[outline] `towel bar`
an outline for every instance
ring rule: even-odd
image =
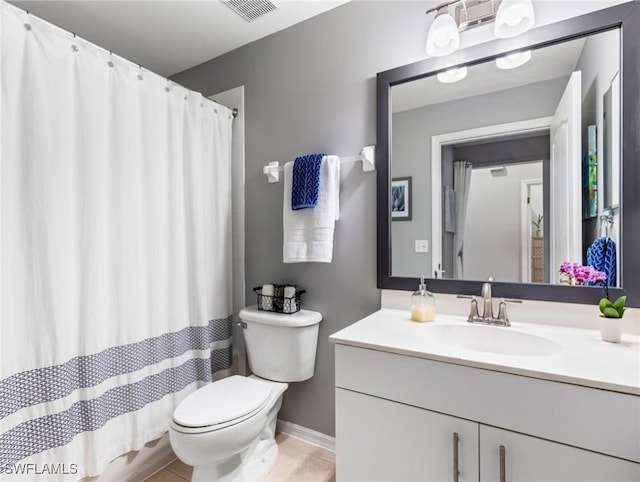
[[[375,170],[375,146],[364,146],[359,155],[349,156],[340,156],[340,160],[342,164],[346,163],[362,161],[363,165],[363,172],[369,172]],[[263,172],[267,177],[269,183],[275,183],[279,182],[279,173],[285,169],[278,161],[274,161],[263,167]]]

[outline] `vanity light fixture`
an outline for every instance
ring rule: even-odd
[[[504,70],[516,68],[521,66],[528,62],[531,58],[531,50],[524,51],[514,52],[501,57],[496,59],[496,66],[499,68]]]
[[[535,19],[532,0],[502,0],[495,19],[494,30],[494,35],[499,38],[508,38],[517,36],[527,31],[533,26]]]
[[[453,68],[437,74],[437,78],[439,82],[446,83],[452,83],[457,82],[465,78],[467,74],[467,66],[463,66],[458,68]]]
[[[460,45],[460,32],[495,20],[494,33],[496,37],[504,38],[518,35],[530,29],[534,22],[534,16],[532,0],[452,0],[427,10],[426,15],[435,12],[436,15],[429,29],[426,45],[427,54],[432,57],[438,57],[447,55],[458,49]],[[455,11],[453,15],[449,11],[450,6],[455,6]]]
[[[457,24],[451,15],[446,5],[438,9],[436,17],[430,27],[427,39],[426,48],[427,54],[433,57],[445,56],[453,52],[459,48],[460,42],[460,37]]]

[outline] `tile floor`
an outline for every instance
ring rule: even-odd
[[[276,437],[279,448],[278,460],[272,472],[266,480],[268,482],[335,482],[335,454],[330,451],[305,442],[280,432]],[[192,468],[177,460],[146,480],[145,482],[182,482],[190,480]]]

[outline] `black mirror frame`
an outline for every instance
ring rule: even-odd
[[[473,65],[491,60],[505,53],[525,48],[539,48],[615,28],[621,28],[621,76],[622,118],[621,129],[622,171],[621,227],[620,252],[625,265],[620,267],[621,288],[609,288],[611,299],[627,294],[627,306],[640,307],[640,2],[635,1],[618,5],[560,22],[534,29],[516,38],[496,40],[456,52],[446,57],[429,59],[382,72],[377,74],[377,137],[376,158],[377,180],[377,284],[379,289],[415,290],[418,282],[417,278],[393,277],[391,269],[391,219],[389,206],[391,189],[390,165],[391,153],[391,87],[437,73],[458,65]],[[589,304],[597,302],[603,294],[602,288],[560,285],[493,282],[493,294],[499,297]],[[464,294],[479,294],[482,281],[453,280],[428,278],[427,283],[428,289],[437,293]]]

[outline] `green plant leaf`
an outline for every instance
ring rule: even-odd
[[[613,303],[613,307],[615,308],[618,313],[621,318],[624,312],[624,308],[626,300],[626,296],[621,296]]]
[[[610,318],[620,318],[621,316],[617,310],[615,308],[611,307],[605,307],[603,311],[602,311],[605,317]]]
[[[609,307],[613,308],[614,306],[612,302],[608,299],[606,298],[602,298],[599,303],[599,306],[600,312],[604,314],[604,309],[608,307]]]

